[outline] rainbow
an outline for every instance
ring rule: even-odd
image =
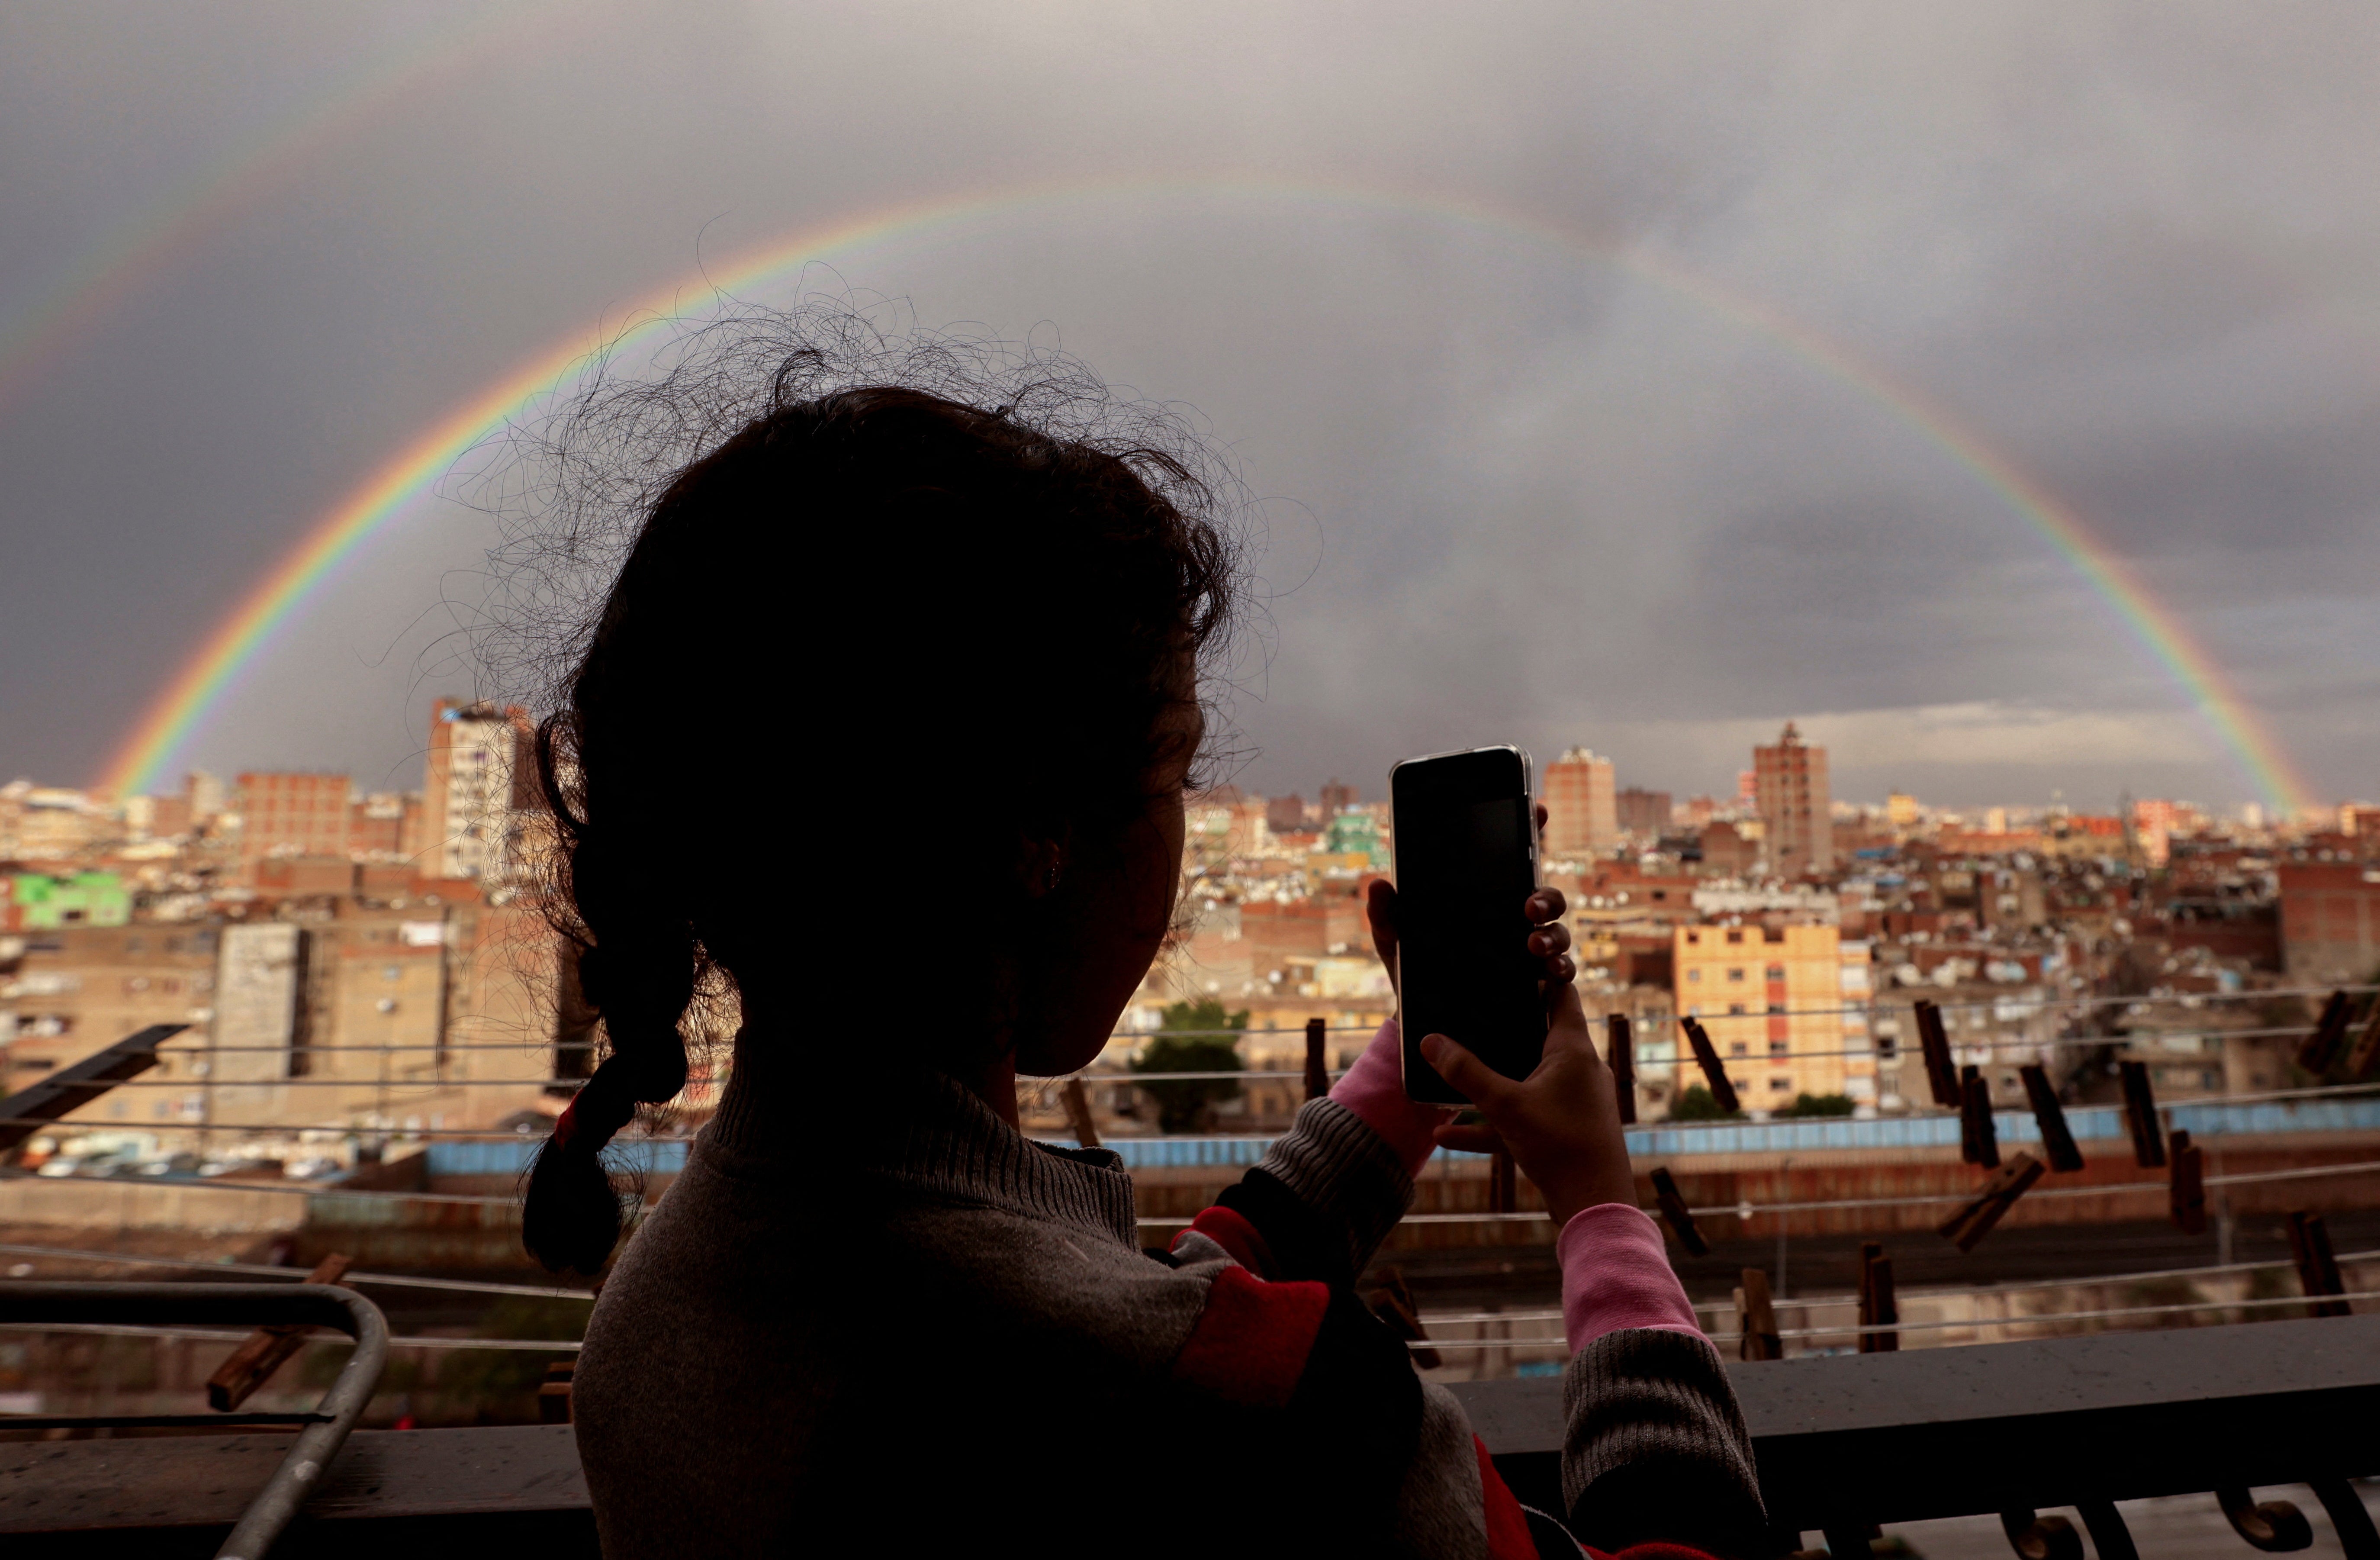
[[[413,102],[431,80],[497,55],[560,1],[541,0],[535,5],[469,11],[455,24],[430,30],[403,47],[366,60],[210,163],[198,176],[147,207],[77,261],[66,276],[0,332],[0,405],[9,402],[140,290],[196,251],[237,213],[281,185],[339,135],[355,129],[381,111]]]
[[[1033,184],[969,196],[920,199],[785,235],[650,296],[608,348],[618,352],[669,326],[687,292],[735,296],[761,288],[834,251],[926,237],[999,214],[1151,194],[1218,196],[1383,210],[1554,248],[1609,264],[1771,341],[1921,436],[2041,534],[2070,564],[2188,696],[2270,807],[2295,815],[2313,795],[2278,742],[2183,623],[2072,511],[1939,404],[1833,339],[1754,299],[1670,260],[1548,222],[1462,199],[1242,177]],[[271,643],[275,630],[377,530],[429,490],[459,457],[585,360],[590,344],[577,338],[538,354],[419,434],[322,517],[196,648],[152,701],[107,762],[97,787],[118,796],[152,787],[242,670]]]

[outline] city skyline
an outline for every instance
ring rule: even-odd
[[[146,831],[150,816],[186,823],[198,816],[240,812],[240,783],[252,779],[338,782],[357,810],[406,803],[408,834],[413,811],[443,790],[442,737],[456,716],[525,732],[526,711],[443,694],[431,701],[431,739],[374,778],[332,763],[237,766],[228,777],[214,770],[192,766],[170,785],[124,795],[21,774],[0,785],[77,797],[117,812],[148,807],[135,821]],[[2281,823],[2293,819],[2252,799],[2227,804],[2187,796],[2155,797],[2127,786],[2101,806],[2055,786],[2046,797],[1958,800],[1894,784],[1865,797],[1829,791],[1822,783],[1820,789],[1837,818],[1855,813],[1883,816],[1903,803],[1922,808],[1927,814],[1980,819],[1999,814],[2036,817],[2058,813],[2118,813],[2134,806],[2186,810],[2215,821]],[[1638,809],[1658,796],[1682,817],[1688,802],[1708,803],[1755,819],[1767,811],[1755,795],[1743,789],[1755,772],[1744,767],[1701,786],[1657,788],[1610,757],[1573,744],[1549,761],[1538,760],[1533,781],[1540,801],[1553,798],[1563,782],[1559,772],[1589,764],[1601,773],[1598,808],[1609,815],[1590,835],[1598,853],[1614,842],[1633,797]],[[1291,782],[1268,788],[1248,783],[1257,766],[1251,762],[1216,779],[1214,789],[1262,798],[1303,799],[1310,789],[1318,799],[1343,789],[1362,802],[1385,803],[1386,775],[1373,786],[1345,781],[1335,767],[1321,784]],[[2353,795],[2310,803],[2293,821],[2326,821],[2344,808],[2371,808],[2364,797]],[[1789,741],[1804,743],[1817,753],[1822,769],[1833,757],[1827,744],[1798,732],[1803,721],[1787,720]],[[1756,765],[1766,747],[1755,742],[1750,755]],[[515,772],[508,768],[497,784],[515,785]],[[407,765],[420,778],[407,784]],[[517,773],[526,785],[526,759]],[[518,806],[534,804],[525,792]],[[215,805],[202,799],[212,790]]]

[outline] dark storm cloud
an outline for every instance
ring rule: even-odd
[[[2380,196],[2366,169],[2380,115],[2367,80],[2380,18],[2347,5],[2251,15],[2229,6],[1565,6],[1332,7],[891,6],[188,7],[115,4],[13,7],[0,22],[0,322],[19,323],[128,231],[294,121],[280,171],[162,262],[0,417],[7,566],[0,571],[0,774],[81,781],[177,659],[310,522],[441,413],[557,340],[595,335],[693,262],[857,212],[1067,178],[1145,186],[832,257],[850,286],[908,298],[921,321],[1056,336],[1117,379],[1201,408],[1263,495],[1274,640],[1237,706],[1259,787],[1311,789],[1333,772],[1371,785],[1402,752],[1501,738],[1614,751],[1626,782],[1723,789],[1751,740],[1793,714],[1831,741],[1847,788],[1913,784],[1950,802],[2166,790],[2230,803],[2249,787],[2173,681],[2036,530],[1940,445],[1776,338],[1589,255],[1419,210],[1450,200],[1670,257],[1847,346],[2066,501],[2180,613],[2331,795],[2380,791],[2374,710]],[[377,542],[288,628],[191,751],[204,764],[345,766],[374,785],[409,781],[422,705],[469,676],[446,642],[487,536],[468,511],[422,507]],[[305,114],[411,50],[439,60],[358,113]],[[1251,177],[1387,193],[1366,203],[1215,190]]]

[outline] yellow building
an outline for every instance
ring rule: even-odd
[[[1781,1110],[1803,1093],[1849,1095],[1856,1103],[1872,1103],[1876,1097],[1875,1061],[1863,1014],[1866,998],[1866,945],[1843,945],[1835,925],[1754,925],[1679,926],[1673,933],[1674,987],[1678,1013],[1700,1019],[1722,1059],[1743,1108],[1754,1111]],[[1683,1038],[1679,1044],[1677,1090],[1703,1081]]]

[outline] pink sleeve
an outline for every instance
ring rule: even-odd
[[[1433,1129],[1446,1118],[1446,1107],[1413,1102],[1406,1097],[1402,1082],[1400,1030],[1393,1017],[1382,1025],[1353,1067],[1331,1087],[1329,1097],[1360,1117],[1396,1150],[1409,1176],[1417,1174],[1436,1147]]]
[[[1588,1207],[1572,1217],[1557,1237],[1556,1253],[1562,1272],[1563,1318],[1569,1347],[1574,1351],[1608,1333],[1629,1329],[1660,1329],[1705,1335],[1668,1259],[1658,1226],[1641,1209],[1618,1202]]]

